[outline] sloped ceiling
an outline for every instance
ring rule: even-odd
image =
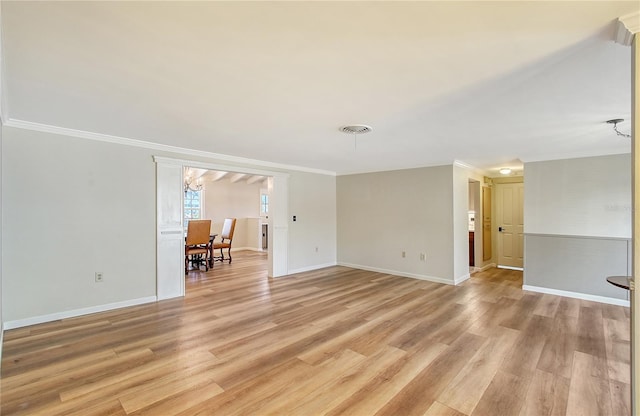
[[[630,131],[631,49],[613,42],[614,20],[639,9],[639,2],[85,2],[2,2],[5,114],[8,124],[26,122],[85,131],[216,153],[323,170],[341,174],[463,162],[487,170],[527,161],[630,152],[630,141],[614,134],[606,119],[625,118],[618,128]],[[344,124],[368,124],[374,132],[355,138],[338,131]]]

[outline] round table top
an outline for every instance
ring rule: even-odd
[[[608,282],[618,287],[629,290],[629,280],[630,276],[608,276],[606,279]]]

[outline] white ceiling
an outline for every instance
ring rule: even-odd
[[[616,18],[639,10],[637,2],[134,2],[2,2],[2,24],[5,117],[10,121],[23,121],[123,137],[191,149],[324,170],[340,174],[446,164],[457,160],[487,170],[528,161],[630,152],[630,140],[615,135],[605,119],[624,118],[619,130],[630,131],[631,69],[630,48],[612,42]],[[368,124],[374,132],[355,138],[338,131],[344,124]]]

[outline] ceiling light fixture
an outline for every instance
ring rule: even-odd
[[[353,134],[354,138],[354,149],[357,149],[357,135],[359,134],[363,134],[368,133],[372,131],[371,127],[367,125],[348,125],[341,127],[340,130],[341,131],[348,134]]]
[[[617,128],[617,124],[622,122],[625,120],[623,119],[610,119],[612,120],[607,120],[606,123],[611,124],[613,124],[613,128],[617,135],[620,136],[628,138],[631,138],[631,135],[629,134],[624,133],[620,132]]]
[[[185,195],[189,191],[195,192],[203,190],[203,186],[201,178],[199,178],[195,181],[195,185],[193,182],[193,177],[191,171],[187,169],[185,173],[184,184],[184,191]]]
[[[512,169],[508,168],[501,168],[499,171],[500,174],[505,175],[509,175],[512,171]]]

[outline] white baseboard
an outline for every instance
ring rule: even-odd
[[[469,274],[463,275],[462,277],[454,279],[454,285],[458,285],[469,279],[471,276],[470,272]]]
[[[153,302],[157,300],[157,296],[151,296],[147,297],[123,301],[101,305],[78,309],[61,312],[5,322],[4,327],[5,330],[14,329],[37,324],[85,315],[95,313]]]
[[[454,281],[447,279],[439,277],[409,273],[393,270],[384,269],[349,263],[342,262],[338,262],[338,265],[352,268],[394,275],[428,281],[451,285],[455,285]]]
[[[329,267],[335,266],[338,264],[335,262],[331,262],[333,263],[328,263],[310,266],[291,270],[287,271],[289,275],[299,273],[317,270]]]
[[[529,291],[549,294],[585,300],[628,307],[630,306],[630,301],[621,299],[606,297],[595,295],[587,294],[576,292],[567,291],[535,286],[523,285],[522,289]]]
[[[520,267],[515,267],[500,265],[498,265],[497,268],[504,269],[520,271],[522,271],[525,269]]]
[[[472,270],[471,273],[481,272],[491,268],[495,268],[496,266],[496,264],[495,263],[491,263],[480,267],[471,266]]]
[[[260,248],[252,247],[239,247],[237,248],[231,248],[231,251],[232,253],[238,251],[251,251],[260,252],[267,251]]]

